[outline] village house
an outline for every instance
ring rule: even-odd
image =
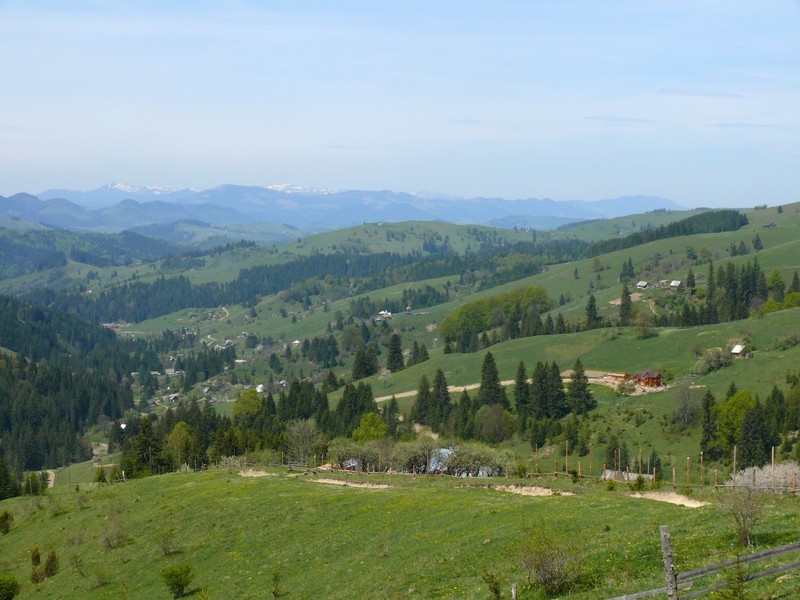
[[[635,383],[644,387],[658,387],[663,385],[663,374],[657,371],[646,370],[637,372],[631,377]]]

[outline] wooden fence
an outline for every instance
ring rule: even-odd
[[[781,546],[768,549],[733,559],[724,561],[715,565],[694,569],[680,574],[676,573],[670,542],[670,537],[667,526],[660,526],[662,552],[666,585],[662,587],[616,597],[609,600],[636,600],[649,597],[666,595],[669,600],[679,600],[678,591],[691,589],[693,580],[729,569],[800,550],[800,542],[795,542]],[[747,582],[766,577],[777,575],[800,567],[800,560],[744,575],[742,582]],[[721,583],[680,595],[680,600],[689,600],[723,588],[728,584]]]

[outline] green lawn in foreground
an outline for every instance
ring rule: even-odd
[[[469,480],[437,477],[377,476],[369,481],[389,484],[388,489],[359,489],[312,482],[311,475],[246,478],[231,472],[213,471],[193,474],[173,474],[101,488],[89,487],[78,493],[58,486],[45,498],[18,498],[0,502],[0,509],[14,512],[14,528],[3,538],[0,572],[12,572],[24,586],[19,598],[169,598],[159,574],[164,567],[189,562],[197,573],[190,592],[206,585],[212,598],[268,598],[274,570],[279,570],[281,589],[297,598],[490,598],[482,573],[491,573],[499,579],[506,598],[513,582],[523,585],[526,577],[513,549],[526,526],[546,528],[554,538],[567,539],[583,556],[578,584],[569,597],[579,599],[601,598],[663,585],[658,526],[670,525],[678,572],[731,557],[732,527],[711,491],[701,496],[713,504],[695,509],[628,497],[621,489],[610,493],[600,484],[571,484],[565,479],[532,481],[575,493],[548,497],[521,496],[484,487],[515,480]],[[769,496],[762,523],[756,529],[758,544],[766,547],[796,541],[800,508],[796,498]],[[43,556],[54,549],[60,558],[61,572],[37,586],[29,582],[29,550],[37,545]],[[757,597],[789,598],[800,592],[797,574],[789,574],[778,583],[768,581],[757,588]],[[174,531],[174,555],[164,556],[155,538]],[[122,531],[126,540],[112,549],[103,548],[103,538]],[[531,590],[520,589],[520,598],[537,598]]]

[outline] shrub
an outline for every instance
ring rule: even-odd
[[[105,469],[102,465],[97,465],[93,479],[94,483],[101,485],[106,484],[108,481]]]
[[[169,529],[165,530],[162,530],[156,533],[155,539],[157,544],[164,556],[170,556],[175,550],[175,535],[173,529]]]
[[[614,479],[607,479],[605,485],[607,491],[614,491],[616,488],[616,483]]]
[[[59,563],[56,552],[52,549],[48,554],[44,564],[43,571],[45,577],[52,577],[58,572],[59,568]]]
[[[41,557],[39,548],[40,547],[36,546],[31,549],[30,553],[31,561],[31,565],[35,567],[41,565]]]
[[[0,515],[0,534],[6,535],[10,531],[13,521],[13,514],[5,509]]]
[[[489,588],[489,590],[493,598],[497,599],[501,599],[501,582],[496,574],[488,570],[484,570],[481,575],[482,578]]]
[[[9,574],[2,574],[0,577],[0,600],[11,600],[20,592],[20,585],[13,575]]]
[[[775,348],[779,350],[786,350],[800,343],[800,335],[797,333],[793,333],[783,336],[777,338],[775,342]]]
[[[566,538],[561,537],[554,531],[541,523],[533,527],[527,526],[523,528],[521,541],[517,545],[516,554],[526,574],[529,585],[534,580],[544,591],[546,596],[551,597],[568,590],[580,576],[580,567],[581,557]]]
[[[167,587],[173,595],[173,598],[179,598],[184,596],[186,589],[189,585],[194,577],[193,572],[193,567],[189,564],[175,566],[166,568],[161,571],[161,577]]]
[[[646,490],[646,481],[643,475],[638,475],[636,478],[629,486],[632,491],[639,492]]]
[[[32,583],[37,584],[43,582],[46,577],[42,569],[32,567],[30,578]]]
[[[722,503],[733,521],[737,543],[740,548],[753,546],[753,531],[756,525],[763,515],[763,503],[761,494],[750,489],[740,491],[729,491],[723,496]]]

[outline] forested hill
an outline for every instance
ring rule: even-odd
[[[91,450],[80,440],[87,427],[96,423],[101,415],[113,419],[120,418],[134,403],[128,380],[131,372],[141,364],[159,364],[155,354],[118,341],[113,332],[74,316],[51,309],[34,306],[17,299],[0,296],[0,346],[17,354],[0,353],[0,460],[4,460],[17,471],[62,465],[91,457]]]
[[[491,274],[485,284],[490,287],[539,273],[546,266],[593,256],[598,245],[572,239],[509,243],[501,245],[482,244],[477,251],[455,254],[445,245],[427,253],[416,251],[405,254],[386,252],[367,254],[316,254],[296,258],[287,263],[255,266],[241,271],[235,279],[227,283],[192,284],[186,277],[162,277],[151,283],[130,281],[91,296],[77,291],[58,291],[41,289],[26,296],[30,301],[42,305],[51,305],[65,312],[74,312],[94,321],[119,321],[138,322],[190,307],[211,307],[255,301],[257,297],[285,290],[295,294],[319,293],[323,273],[329,285],[338,286],[340,295],[363,293],[398,283],[478,271]],[[657,239],[686,234],[735,230],[747,222],[747,218],[732,209],[706,213],[609,243],[628,247]]]
[[[117,234],[80,233],[61,230],[34,230],[22,231],[0,228],[0,256],[4,257],[0,265],[0,280],[64,265],[70,260],[98,267],[114,266],[130,264],[136,261],[149,261],[185,252],[185,248],[160,240],[155,240],[133,232],[125,232]]]
[[[120,382],[132,371],[136,371],[142,363],[149,364],[158,369],[159,364],[154,353],[146,354],[144,347],[128,341],[119,340],[113,332],[85,319],[50,308],[33,305],[15,298],[0,295],[0,346],[24,356],[35,363],[45,359],[49,365],[58,364],[84,370],[91,369],[112,376],[116,382]]]

